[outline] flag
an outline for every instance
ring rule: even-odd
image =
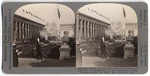
[[[59,20],[61,16],[59,9],[57,4],[57,11]]]
[[[126,19],[126,13],[124,7],[123,8],[123,14]]]

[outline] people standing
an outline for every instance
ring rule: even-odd
[[[105,39],[106,38],[102,37],[101,44],[101,53],[102,57],[101,55],[102,59],[104,58],[105,60],[107,57],[106,51],[106,47],[105,42],[104,44]]]
[[[42,57],[41,46],[39,42],[40,41],[38,37],[37,39],[36,49],[37,53],[37,57],[38,61],[40,58],[42,61]]]

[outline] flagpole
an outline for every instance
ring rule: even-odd
[[[125,38],[126,34],[125,36],[126,33],[126,29],[125,31],[126,25],[125,24],[126,12],[124,6],[125,5],[122,5],[123,13],[123,25],[124,23],[123,32],[123,38]]]
[[[59,23],[59,19],[58,17],[57,23],[59,26],[58,21]],[[57,14],[58,12],[58,3],[57,5]],[[57,34],[59,35],[58,31]]]
[[[60,36],[60,29],[59,18],[60,18],[59,15],[60,14],[58,4],[57,5],[57,16],[58,14],[57,24],[59,28],[57,32],[58,36]],[[60,39],[59,37],[58,39]]]

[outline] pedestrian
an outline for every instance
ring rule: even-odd
[[[39,43],[37,43],[36,48],[37,53],[37,57],[38,61],[40,58],[42,61],[42,57],[41,46]]]
[[[37,39],[36,49],[37,53],[37,57],[38,61],[40,58],[42,61],[42,55],[40,42],[39,36]]]
[[[107,57],[106,50],[106,46],[104,42],[104,37],[102,37],[101,44],[101,53],[102,57],[101,55],[102,59],[104,58],[105,60]]]

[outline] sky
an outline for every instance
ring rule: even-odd
[[[43,24],[49,23],[53,23],[54,22],[60,24],[74,24],[75,22],[75,15],[71,8],[68,7],[64,5],[58,4],[43,3],[43,4],[37,3],[39,4],[30,4],[20,7],[16,12],[16,14],[21,15],[21,16],[29,18],[29,19],[34,20]],[[98,19],[102,20],[109,23],[116,22],[134,23],[137,23],[137,17],[135,11],[130,7],[126,5],[119,4],[113,3],[95,3],[93,4],[89,4],[81,7],[78,11],[91,16]],[[22,12],[22,10],[29,11],[36,15],[45,20],[45,22],[44,22],[33,17],[29,15],[24,12]],[[94,10],[98,13],[108,18],[110,19],[107,19],[98,15],[99,14],[94,13],[90,11],[89,10],[89,9],[92,10],[90,9]],[[59,20],[58,13],[57,7],[58,8],[59,8],[60,13],[61,17]],[[124,9],[126,14],[126,18],[124,17],[123,12],[123,7]]]
[[[41,23],[44,24],[49,23],[53,23],[53,22],[61,24],[74,24],[75,22],[75,15],[73,11],[68,7],[64,5],[58,4],[53,4],[55,3],[51,4],[49,3],[45,4],[47,3],[41,4],[43,3],[39,4],[40,3],[36,4],[29,4],[21,7],[14,13],[30,19]],[[28,14],[27,14],[21,10],[29,11],[33,13],[32,14],[36,15],[41,18],[45,20],[45,22],[38,19]],[[60,14],[60,20],[58,16],[58,11],[57,8],[59,8]]]
[[[113,3],[104,3],[106,4],[102,3],[94,3],[96,4],[92,4],[86,5],[80,8],[78,11],[96,18],[109,22],[120,22],[118,21],[129,23],[137,23],[137,17],[135,11],[130,7],[126,5],[119,4]],[[103,15],[109,18],[110,20],[102,18],[102,17],[88,10],[88,8],[94,10]],[[123,11],[123,7],[126,13],[126,18],[124,18]]]

